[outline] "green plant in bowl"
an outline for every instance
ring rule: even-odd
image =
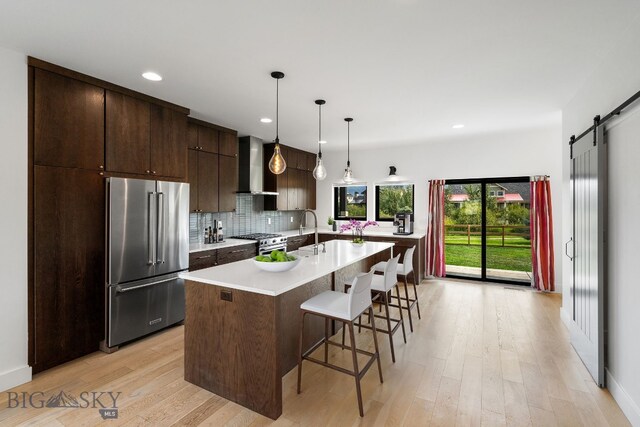
[[[274,250],[268,255],[259,255],[254,259],[259,262],[271,262],[275,263],[280,262],[291,262],[297,259],[295,256],[287,254],[286,252],[278,250]]]

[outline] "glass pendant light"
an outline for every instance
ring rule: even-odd
[[[346,118],[344,119],[347,123],[348,129],[348,150],[347,165],[343,178],[343,182],[348,183],[354,182],[353,173],[350,166],[350,124],[353,120],[353,118]]]
[[[272,173],[278,175],[283,173],[286,169],[286,162],[281,153],[279,142],[279,80],[285,77],[284,73],[277,71],[271,73],[272,78],[276,79],[277,88],[276,93],[276,134],[274,152],[269,162],[269,168]]]
[[[325,179],[327,175],[327,171],[323,164],[322,157],[321,147],[324,142],[321,137],[321,125],[322,121],[321,116],[321,111],[322,105],[326,104],[325,100],[316,100],[315,102],[319,108],[319,130],[318,145],[319,149],[316,161],[316,165],[313,171],[313,176],[317,181],[321,181]]]

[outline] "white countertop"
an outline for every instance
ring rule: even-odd
[[[231,247],[257,243],[257,241],[241,239],[237,239],[229,238],[219,243],[205,244],[201,243],[189,244],[189,252],[191,253],[219,249],[227,248]]]
[[[329,274],[351,264],[393,247],[394,243],[382,242],[367,242],[363,245],[358,247],[351,244],[351,242],[340,240],[333,240],[326,243],[326,253],[321,253],[315,257],[309,250],[291,252],[301,257],[301,262],[290,271],[279,273],[272,273],[263,271],[256,266],[253,259],[249,259],[232,263],[191,272],[180,273],[180,277],[184,279],[204,283],[273,296],[279,295],[297,287]]]

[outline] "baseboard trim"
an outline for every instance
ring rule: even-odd
[[[608,369],[606,369],[607,383],[607,387],[612,396],[619,406],[633,427],[634,426],[640,426],[640,409],[637,405],[617,381]]]
[[[0,374],[0,392],[7,390],[31,381],[32,379],[32,370],[30,366],[26,366],[17,369]]]

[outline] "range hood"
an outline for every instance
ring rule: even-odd
[[[239,189],[238,194],[267,195],[278,195],[278,192],[270,192],[264,191],[263,185],[264,175],[264,157],[263,140],[252,136],[239,137]]]

